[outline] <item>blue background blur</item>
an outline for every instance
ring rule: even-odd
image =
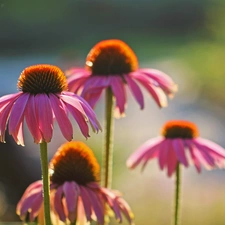
[[[170,223],[171,208],[173,197],[173,179],[168,179],[165,172],[159,171],[157,162],[150,162],[142,174],[139,168],[134,171],[129,171],[125,165],[126,160],[131,153],[145,141],[159,134],[161,126],[169,119],[184,119],[194,121],[199,127],[201,136],[212,140],[225,147],[225,97],[224,93],[225,83],[225,2],[221,0],[208,1],[204,0],[152,0],[76,1],[68,0],[64,1],[56,0],[41,1],[19,0],[0,0],[0,95],[17,92],[17,79],[24,68],[33,64],[46,63],[57,65],[64,70],[74,66],[83,66],[88,52],[96,43],[104,39],[117,38],[126,42],[131,46],[138,56],[140,67],[149,67],[159,69],[169,74],[179,86],[179,91],[166,109],[159,110],[151,98],[145,93],[145,108],[142,112],[132,97],[128,92],[128,105],[126,117],[115,121],[115,140],[113,188],[120,190],[134,211],[137,225],[166,225]],[[29,133],[26,128],[25,142],[26,147],[17,146],[10,136],[6,137],[7,143],[0,146],[0,222],[19,221],[15,213],[15,206],[27,186],[32,182],[41,178],[39,158],[39,148],[33,142]],[[209,171],[203,170],[202,174],[197,174],[194,167],[183,170],[182,205],[182,225],[194,224],[203,225],[225,225],[225,172],[221,170]],[[100,163],[103,134],[91,134],[91,138],[87,141],[80,135],[79,130],[75,124],[74,140],[83,140],[95,151]],[[49,157],[51,157],[59,146],[65,142],[56,124],[53,141],[49,146]],[[103,125],[104,97],[96,109],[99,120]]]

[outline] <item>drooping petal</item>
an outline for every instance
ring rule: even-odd
[[[84,208],[86,215],[87,220],[90,221],[91,221],[92,208],[91,205],[88,193],[87,194],[88,190],[86,190],[86,187],[82,186],[80,186],[80,193]]]
[[[49,94],[50,102],[54,113],[57,121],[59,125],[61,131],[64,137],[69,141],[71,141],[73,137],[73,130],[72,125],[65,111],[65,109],[63,101],[59,99],[53,94]]]
[[[159,152],[158,159],[159,165],[161,170],[163,170],[166,165],[167,165],[168,149],[169,148],[168,144],[169,140],[165,139],[164,139],[161,144],[160,146],[161,148]]]
[[[217,144],[209,140],[198,137],[194,139],[195,144],[204,148],[211,153],[215,154],[224,159],[225,157],[225,149],[220,146]]]
[[[169,177],[173,174],[176,169],[178,161],[176,154],[173,148],[173,140],[169,140],[168,145],[168,154],[167,159],[168,175]]]
[[[121,198],[117,198],[117,203],[118,203],[121,210],[124,215],[128,221],[130,225],[134,225],[134,224],[133,220],[134,216],[130,208],[130,207],[125,200]]]
[[[34,221],[34,220],[38,215],[40,209],[43,202],[43,199],[42,192],[39,192],[39,193],[33,201],[33,206],[29,216],[30,217],[30,221]]]
[[[20,215],[21,209],[23,202],[32,192],[36,193],[42,191],[42,181],[40,180],[38,181],[37,181],[28,186],[28,187],[25,191],[23,195],[17,205],[16,209],[16,213],[19,215]]]
[[[13,101],[9,103],[0,113],[0,140],[1,142],[5,142],[5,137],[6,125],[8,121],[9,115],[13,106],[14,102]]]
[[[157,149],[159,144],[163,141],[163,138],[161,137],[157,137],[155,138],[150,140],[146,142],[133,153],[128,159],[126,163],[127,167],[132,169],[136,167],[143,159],[148,152],[153,152]]]
[[[60,220],[64,222],[66,221],[66,217],[64,209],[62,202],[63,191],[63,187],[62,185],[58,187],[55,193],[54,198],[54,208],[56,212],[59,216]]]
[[[151,95],[157,104],[160,108],[162,107],[166,107],[167,105],[167,100],[166,96],[160,87],[155,86],[151,81],[142,75],[143,76],[140,76],[136,77],[136,81],[137,79],[147,90]]]
[[[49,98],[46,94],[37,94],[34,99],[36,112],[36,115],[38,119],[38,124],[41,132],[45,141],[46,142],[50,142],[53,134],[53,116],[51,107],[50,103]]]
[[[94,132],[99,132],[97,131],[102,130],[101,126],[98,120],[97,119],[95,112],[93,110],[87,102],[82,98],[78,96],[78,97],[80,101],[81,106],[82,104],[83,109],[87,116],[89,120],[91,125]]]
[[[196,168],[197,172],[199,172],[200,174],[201,170],[201,164],[196,154],[196,150],[197,152],[196,148],[192,143],[192,141],[185,139],[184,142],[185,140],[185,144],[188,148],[190,152],[191,158]]]
[[[35,99],[34,95],[31,95],[28,101],[25,113],[25,117],[27,125],[34,139],[35,144],[36,143],[38,143],[42,142],[42,136],[41,132],[39,128],[38,120],[36,112]]]
[[[87,192],[89,197],[89,199],[93,208],[93,210],[97,218],[98,223],[101,225],[105,224],[104,223],[104,206],[102,200],[99,195],[97,191],[94,191],[90,189],[85,189],[89,192]]]
[[[133,95],[140,106],[141,109],[145,108],[144,107],[144,98],[141,90],[134,80],[128,75],[125,75],[124,77]]]
[[[110,85],[112,89],[113,95],[115,96],[116,100],[116,106],[119,110],[120,114],[123,114],[125,110],[126,102],[126,97],[125,86],[123,81],[121,77],[119,76],[110,76]]]
[[[65,197],[66,201],[66,205],[69,213],[68,217],[71,222],[73,222],[75,220],[76,216],[77,204],[78,198],[80,191],[78,185],[74,182],[65,182],[63,186],[63,190]]]
[[[20,93],[11,94],[0,97],[0,113],[3,111],[1,110],[5,108],[4,107],[10,103],[15,102],[17,98],[19,98],[22,94],[23,96],[23,92],[18,92]]]
[[[166,74],[161,71],[154,69],[138,69],[140,70],[136,72],[139,72],[144,73],[144,74],[152,79],[157,82],[160,87],[170,96],[172,97],[173,95],[177,90],[177,86],[171,78]]]
[[[17,136],[16,131],[18,132],[20,125],[21,127],[21,123],[23,120],[27,103],[28,100],[30,95],[26,93],[25,93],[19,97],[15,102],[12,108],[9,120],[9,134],[15,134],[13,135]]]
[[[182,139],[178,138],[175,138],[172,143],[173,147],[173,148],[180,163],[181,163],[185,166],[188,167],[188,163],[185,153],[184,149],[184,145]]]

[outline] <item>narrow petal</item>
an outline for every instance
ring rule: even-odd
[[[130,77],[127,75],[124,76],[124,77],[133,95],[140,106],[141,109],[145,108],[144,107],[144,98],[141,90],[134,80]]]
[[[40,209],[43,202],[43,199],[42,192],[39,192],[39,193],[33,201],[33,206],[29,216],[30,218],[31,223],[33,220],[34,222],[34,220],[38,215]]]
[[[23,202],[31,193],[31,192],[35,191],[34,192],[42,191],[42,181],[40,180],[38,181],[37,181],[28,186],[28,187],[25,191],[22,197],[18,203],[16,208],[16,212],[19,216],[20,215],[21,207],[23,203]]]
[[[195,146],[191,143],[192,142],[186,139],[185,141],[184,139],[185,143],[185,144],[188,148],[190,152],[191,158],[196,168],[197,172],[199,172],[200,174],[201,170],[201,165],[199,160],[197,156],[196,155],[196,151]]]
[[[166,165],[167,165],[168,149],[169,148],[168,144],[169,140],[165,139],[164,139],[161,144],[161,149],[160,149],[158,158],[159,160],[158,159],[159,165],[161,170],[163,170]]]
[[[146,142],[133,153],[128,159],[126,163],[127,167],[131,169],[135,168],[142,160],[148,152],[153,152],[163,140],[163,138],[161,137],[155,137],[157,138],[150,139],[150,140]]]
[[[220,157],[223,158],[225,158],[225,149],[220,146],[217,144],[209,140],[205,139],[199,137],[194,140],[196,144],[203,147],[209,151],[210,152],[214,153]]]
[[[84,208],[86,215],[88,221],[91,221],[92,208],[91,205],[88,193],[87,194],[88,190],[86,190],[86,187],[82,186],[80,186],[80,193]]]
[[[66,217],[62,202],[63,192],[63,186],[61,185],[62,186],[58,187],[55,193],[54,198],[54,207],[56,212],[59,216],[60,220],[64,222],[66,221]]]
[[[213,168],[215,164],[214,165],[214,161],[213,158],[206,155],[204,151],[200,150],[195,144],[193,141],[194,140],[189,140],[189,145],[191,145],[194,150],[194,152],[195,156],[198,160],[205,168],[209,170]]]
[[[169,177],[175,172],[177,165],[178,162],[176,154],[173,147],[173,140],[169,140],[168,145],[169,146],[168,151],[167,163],[168,171],[168,175]]]
[[[73,130],[72,125],[66,114],[64,105],[63,101],[57,98],[54,94],[50,94],[49,96],[51,105],[57,121],[61,130],[62,133],[65,138],[69,141],[71,141],[73,137]]]
[[[143,73],[158,83],[159,86],[169,95],[173,95],[177,90],[177,86],[171,78],[166,74],[161,71],[154,69],[141,69],[137,72],[141,71],[139,72]]]
[[[28,101],[25,113],[26,122],[29,129],[34,139],[34,142],[37,143],[38,143],[42,142],[42,136],[41,132],[39,128],[38,119],[36,113],[35,103],[35,99],[34,95],[31,95]]]
[[[80,192],[79,189],[78,185],[74,182],[65,182],[63,186],[63,191],[65,196],[67,208],[69,213],[68,217],[71,222],[73,222],[75,220],[76,216],[77,204],[79,193]]]
[[[184,146],[182,139],[178,138],[177,138],[173,140],[172,145],[173,143],[173,148],[180,163],[181,163],[185,166],[188,167],[188,163],[187,159],[185,155]]]
[[[117,201],[119,205],[122,212],[128,221],[130,225],[134,225],[133,220],[134,216],[129,206],[125,200],[121,198],[117,198]]]
[[[102,200],[99,195],[97,191],[93,191],[90,189],[85,189],[89,191],[88,192],[89,199],[93,208],[93,210],[97,218],[98,223],[101,225],[105,224],[104,223],[104,206]]]
[[[37,94],[34,99],[36,111],[36,116],[38,119],[38,123],[40,130],[42,133],[43,137],[46,142],[50,142],[52,138],[53,132],[53,116],[52,109],[50,104],[49,97],[45,94]]]
[[[148,77],[140,76],[135,78],[137,79],[135,80],[138,80],[147,90],[151,95],[157,104],[160,108],[162,107],[166,107],[167,105],[167,100],[166,96],[160,87],[155,86],[151,81],[146,78]]]
[[[23,92],[18,92],[20,93],[11,94],[0,97],[0,114],[2,111],[1,109],[3,108],[10,103],[16,101],[16,99],[20,97],[22,94],[23,96]]]
[[[126,100],[125,85],[121,77],[119,76],[111,76],[110,79],[110,83],[112,90],[113,93],[116,99],[116,106],[119,110],[120,114],[123,114],[125,110]]]
[[[88,138],[90,136],[89,133],[89,128],[87,122],[84,117],[83,114],[81,114],[79,110],[78,110],[72,106],[66,103],[65,103],[67,108],[73,117],[76,121],[81,131],[84,136],[84,137]]]
[[[25,109],[26,109],[27,102],[29,98],[30,95],[26,93],[22,95],[21,95],[15,102],[12,108],[9,121],[9,134],[16,133],[14,132],[19,130],[18,129],[21,123],[21,121],[23,121]]]
[[[1,142],[5,142],[5,137],[6,125],[8,121],[9,116],[14,103],[13,101],[9,103],[0,113],[0,140]]]

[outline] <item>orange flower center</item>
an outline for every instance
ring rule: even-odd
[[[58,150],[52,159],[50,163],[50,178],[52,182],[59,185],[67,181],[74,181],[80,185],[84,185],[90,182],[98,182],[100,179],[100,167],[91,149],[83,143],[73,141],[75,142],[68,142],[62,145]]]
[[[191,139],[196,137],[199,136],[198,130],[197,126],[193,123],[188,121],[184,121],[174,120],[175,121],[170,121],[166,123],[163,127],[162,132],[161,132],[164,137],[172,139],[175,138]]]
[[[18,80],[18,84],[17,85],[19,90],[33,94],[44,93],[48,94],[51,93],[58,93],[67,90],[67,84],[66,77],[59,67],[55,67],[57,66],[49,65],[42,64],[40,65],[35,65],[25,68],[22,72]]]
[[[86,66],[87,70],[91,71],[93,75],[107,75],[111,74],[119,75],[131,72],[137,70],[138,66],[138,61],[136,56],[132,49],[125,43],[124,42],[120,40],[116,40],[112,39],[113,40],[105,40],[98,43],[92,48],[88,55],[86,59]]]

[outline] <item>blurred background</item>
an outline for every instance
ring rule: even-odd
[[[169,107],[160,110],[149,96],[145,94],[145,108],[142,112],[128,91],[128,107],[126,113],[126,117],[115,121],[115,140],[113,188],[120,190],[133,209],[137,225],[166,225],[170,223],[171,209],[173,198],[173,178],[167,178],[165,171],[160,171],[156,162],[150,162],[142,174],[139,168],[130,172],[125,165],[126,159],[138,147],[150,138],[157,136],[163,123],[171,119],[184,119],[193,121],[198,125],[201,136],[209,139],[225,147],[225,62],[225,1],[221,0],[208,1],[204,0],[119,0],[65,1],[55,0],[41,1],[19,0],[0,0],[0,96],[7,94],[17,92],[17,79],[24,68],[33,64],[46,63],[57,65],[65,70],[75,66],[84,66],[86,56],[90,49],[98,42],[104,39],[116,38],[125,41],[133,48],[138,57],[140,67],[149,67],[159,69],[170,75],[179,87],[179,91],[173,100],[169,102]],[[41,179],[39,156],[39,146],[35,144],[26,128],[25,147],[17,146],[11,137],[7,135],[5,144],[0,143],[0,218],[1,224],[20,220],[15,212],[16,205],[26,188],[31,182]],[[203,225],[225,225],[225,174],[223,170],[204,171],[198,175],[193,167],[183,169],[182,202],[182,225],[194,224]],[[74,125],[75,132],[74,139],[83,141],[92,148],[101,163],[101,150],[104,135],[91,133],[91,138],[87,141],[80,135],[78,127]],[[49,157],[50,159],[58,147],[65,142],[56,124],[53,139],[49,146]],[[102,125],[104,118],[104,97],[95,110]]]

